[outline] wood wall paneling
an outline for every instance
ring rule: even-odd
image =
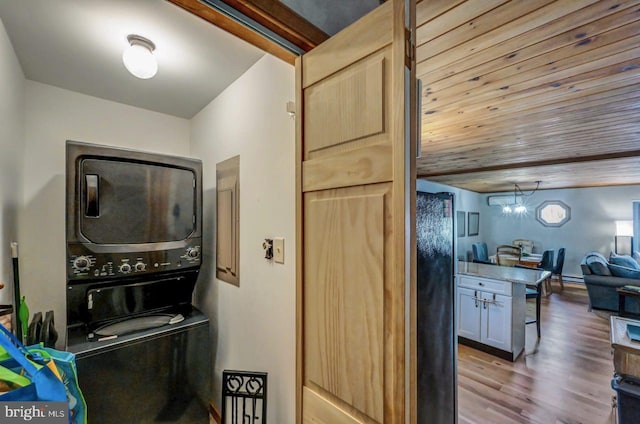
[[[606,160],[623,155],[636,155],[640,142],[640,125],[637,119],[640,67],[639,31],[640,27],[640,1],[598,1],[552,2],[546,1],[485,3],[482,7],[471,7],[475,1],[467,0],[453,4],[421,2],[418,6],[418,24],[417,72],[424,85],[421,140],[423,155],[418,162],[418,175],[434,180],[454,182],[457,187],[472,189],[512,185],[517,177],[513,170],[523,166],[527,169],[520,177],[541,180],[543,188],[593,185],[640,183],[640,167],[622,178],[611,173]],[[572,176],[562,171],[561,163],[570,164],[578,161],[571,169],[588,168],[588,172],[574,172]],[[475,177],[480,172],[487,183],[482,185]],[[507,184],[499,180],[510,178]],[[434,14],[424,13],[429,8]]]
[[[499,169],[430,176],[428,180],[455,186],[463,185],[476,192],[513,192],[514,183],[522,181],[532,184],[538,178],[543,178],[545,182],[545,189],[593,187],[612,185],[628,185],[637,184],[637,169],[640,162],[638,158],[640,151],[633,151],[626,157],[588,161],[580,161],[540,165],[533,165],[529,163],[518,165],[513,165],[513,168]],[[523,185],[523,190],[533,189],[535,185],[530,188]]]

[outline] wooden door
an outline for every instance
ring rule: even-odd
[[[408,142],[413,126],[407,125],[406,114],[417,117],[411,98],[411,63],[405,27],[405,0],[389,0],[371,13],[297,60],[297,165],[298,195],[297,199],[298,317],[297,340],[298,362],[297,385],[297,421],[307,423],[345,424],[358,423],[405,423],[410,391],[405,375],[408,365],[408,297],[415,282],[415,249],[412,245],[415,223],[415,143]]]

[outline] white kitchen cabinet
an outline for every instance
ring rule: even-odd
[[[474,340],[480,341],[481,315],[481,303],[478,290],[474,290],[466,288],[458,287],[458,304],[457,308],[458,314],[458,335]]]
[[[492,346],[505,351],[511,351],[511,327],[512,297],[490,293],[481,292],[482,301],[480,339],[482,343]]]
[[[511,282],[475,277],[459,274],[457,288],[457,319],[458,335],[460,343],[467,344],[512,361],[521,353],[524,347],[525,317],[526,308],[525,285]]]

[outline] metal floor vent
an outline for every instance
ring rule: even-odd
[[[261,372],[253,372],[224,370],[222,382],[222,420],[223,424],[266,424],[267,420],[267,373]]]

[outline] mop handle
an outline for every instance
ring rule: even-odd
[[[14,306],[16,329],[15,327],[16,334],[20,335],[22,329],[20,320],[18,312],[20,305],[20,287],[19,280],[18,257],[18,242],[11,242],[11,251],[13,268],[14,282]]]

